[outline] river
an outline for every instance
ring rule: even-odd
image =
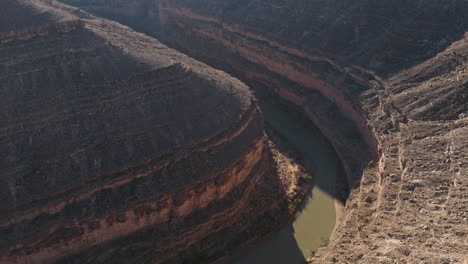
[[[261,102],[260,105],[265,117],[265,121],[279,134],[286,138],[289,143],[304,155],[304,159],[311,164],[314,180],[314,184],[307,197],[303,209],[299,212],[294,221],[265,241],[232,260],[230,264],[259,264],[263,263],[274,264],[303,264],[308,256],[328,239],[334,227],[336,218],[334,198],[337,178],[343,175],[339,159],[332,146],[318,128],[289,112],[265,102]]]

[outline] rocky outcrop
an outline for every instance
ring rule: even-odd
[[[466,1],[333,1],[249,1],[175,0],[171,1],[65,0],[72,4],[125,23],[139,30],[158,37],[168,44],[210,64],[230,72],[255,88],[259,96],[277,96],[295,106],[319,126],[335,147],[347,172],[350,184],[358,183],[351,192],[345,211],[338,223],[328,245],[315,253],[314,262],[404,263],[409,262],[448,263],[465,263],[468,246],[463,239],[466,235],[466,212],[467,124],[467,56],[468,48],[466,32],[468,26]]]
[[[9,0],[0,2],[0,88],[2,92],[0,118],[0,263],[128,263],[132,261],[159,263],[191,261],[202,255],[211,256],[242,241],[242,237],[256,220],[271,216],[268,212],[284,203],[269,150],[265,146],[262,118],[251,92],[246,85],[224,73],[170,49],[153,39],[114,22],[103,20],[63,4],[32,0]],[[263,198],[261,202],[252,203],[259,195]]]

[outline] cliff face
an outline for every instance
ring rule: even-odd
[[[9,0],[0,2],[0,88],[2,92],[0,118],[1,129],[0,150],[0,263],[42,263],[55,261],[70,263],[127,263],[139,255],[139,261],[158,263],[203,254],[212,255],[230,243],[216,243],[225,236],[233,238],[247,230],[252,222],[278,203],[272,199],[281,196],[280,190],[264,193],[264,184],[275,180],[270,153],[264,146],[263,119],[247,86],[226,74],[168,48],[157,41],[116,23],[96,18],[84,12],[61,4],[30,0]],[[256,193],[263,193],[265,204],[255,207],[249,204]]]
[[[328,245],[315,253],[314,262],[404,263],[409,262],[448,263],[464,263],[468,249],[466,242],[466,203],[468,132],[468,76],[467,3],[461,0],[445,1],[330,1],[312,0],[278,1],[274,0],[250,1],[176,0],[170,1],[66,0],[66,2],[125,23],[141,31],[157,36],[169,44],[201,60],[228,71],[254,87],[260,96],[278,96],[296,106],[321,128],[335,147],[347,172],[350,183],[360,183],[351,192],[345,212],[337,225]]]

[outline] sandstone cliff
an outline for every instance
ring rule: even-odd
[[[468,69],[467,2],[462,0],[440,1],[346,1],[298,0],[290,1],[270,0],[252,1],[174,0],[170,1],[66,0],[66,2],[125,23],[141,31],[157,36],[168,44],[210,64],[226,70],[252,86],[260,96],[277,96],[297,107],[319,126],[335,147],[347,172],[350,184],[355,184],[346,205],[346,210],[336,227],[328,245],[317,252],[313,262],[368,263],[463,263],[467,261],[468,244],[466,240],[467,210],[466,202],[468,135]]]
[[[0,88],[2,92],[0,118],[0,263],[128,263],[132,261],[157,263],[190,260],[204,254],[212,255],[234,243],[237,235],[247,231],[252,222],[283,201],[273,201],[283,194],[274,181],[276,173],[272,166],[270,153],[264,146],[263,119],[247,86],[226,74],[170,49],[153,39],[114,22],[99,19],[79,10],[57,3],[32,0],[8,0],[0,2]],[[256,207],[250,203],[258,193],[264,198]]]

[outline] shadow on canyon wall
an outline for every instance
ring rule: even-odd
[[[434,0],[424,1],[407,1],[403,0],[374,2],[370,1],[310,1],[296,0],[274,5],[269,1],[254,1],[248,0],[240,2],[229,0],[216,2],[216,7],[206,8],[211,0],[184,1],[178,0],[177,4],[209,17],[211,16],[228,24],[238,24],[259,33],[277,40],[281,40],[286,44],[305,50],[317,49],[328,54],[377,73],[382,76],[388,76],[421,63],[449,47],[453,42],[461,39],[468,30],[468,4],[463,0],[451,0],[450,4]],[[171,30],[166,30],[159,19],[165,12],[161,5],[164,1],[152,1],[142,0],[128,4],[120,0],[104,1],[76,0],[62,0],[62,2],[79,7],[90,12],[119,22],[151,36],[156,36],[163,41],[166,33],[172,34]],[[156,16],[149,16],[150,13],[160,13]]]

